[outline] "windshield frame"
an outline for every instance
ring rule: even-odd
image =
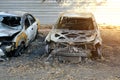
[[[92,17],[88,17],[87,19],[86,17],[68,17],[68,16],[63,16],[59,18],[58,22],[57,23],[55,27],[56,29],[69,29],[69,30],[94,30],[95,29],[94,20]],[[85,29],[83,27],[81,27],[81,29],[80,28],[79,24],[82,24],[82,26],[87,25],[88,27],[92,26],[91,29],[90,29],[89,28],[87,29],[87,28]],[[70,20],[73,20],[73,22],[74,22],[75,19],[77,21],[76,23],[70,23]],[[88,26],[88,23],[87,24],[85,24],[86,22],[84,20],[86,20],[90,22],[90,25]],[[74,25],[77,25],[77,28],[76,27],[74,27]],[[65,19],[66,18],[66,20],[65,21],[63,19]],[[79,22],[79,18],[81,22]],[[69,27],[71,26],[72,28]],[[81,21],[83,19],[83,21]],[[78,24],[75,24],[78,23]],[[67,26],[69,26],[67,27]],[[78,20],[78,21],[77,21]]]
[[[21,30],[23,27],[22,27],[22,23],[21,22],[22,22],[22,17],[21,16],[14,16],[14,15],[0,15],[0,26],[1,28],[6,28],[6,29]],[[10,22],[8,21],[10,18],[12,19],[12,18],[14,18],[14,20],[11,20],[11,25],[9,25],[10,24]],[[14,21],[15,22],[16,21],[16,24],[14,24],[14,25],[12,24],[13,23],[12,21]],[[3,22],[3,20],[5,20],[6,17],[6,21]],[[17,19],[19,19],[17,23]],[[9,19],[7,19],[8,17]],[[11,25],[13,25],[12,27]],[[8,24],[7,24],[8,23]]]

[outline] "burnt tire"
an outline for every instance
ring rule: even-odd
[[[54,50],[56,47],[54,42],[46,42],[46,47],[45,47],[47,54],[49,54],[53,51],[51,50]]]
[[[101,59],[102,55],[101,50],[101,46],[96,46],[95,49],[95,51],[92,51],[92,58],[95,59]]]
[[[49,44],[48,43],[45,47],[46,53],[49,54],[50,54],[53,49],[51,49]]]
[[[101,51],[101,47],[96,47],[96,52],[98,60],[99,59],[101,59],[102,55]]]
[[[17,50],[15,50],[14,57],[21,56],[21,55],[23,52],[25,48],[25,45],[24,44],[20,44],[22,45],[18,46]]]

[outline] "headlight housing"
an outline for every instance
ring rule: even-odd
[[[1,42],[0,43],[0,47],[5,49],[7,52],[11,51],[15,49],[15,42],[5,41]]]

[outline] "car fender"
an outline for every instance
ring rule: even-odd
[[[95,45],[97,44],[102,45],[102,39],[101,38],[96,36],[96,38],[94,42],[94,46]]]
[[[21,33],[17,35],[14,41],[16,44],[15,45],[16,49],[21,43],[21,42],[25,42],[25,45],[27,45],[27,35],[23,32],[21,32]]]
[[[46,37],[45,40],[45,42],[50,42],[51,40],[51,33],[52,35],[51,30]]]

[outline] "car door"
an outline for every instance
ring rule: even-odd
[[[27,43],[33,40],[35,36],[37,29],[37,23],[33,16],[29,14],[27,14],[24,21],[25,31],[25,32],[27,36]]]
[[[32,36],[31,34],[32,39],[31,39],[32,41],[35,37],[37,33],[37,27],[38,25],[36,20],[32,15],[28,15],[29,23],[30,21],[30,25],[32,32]]]

